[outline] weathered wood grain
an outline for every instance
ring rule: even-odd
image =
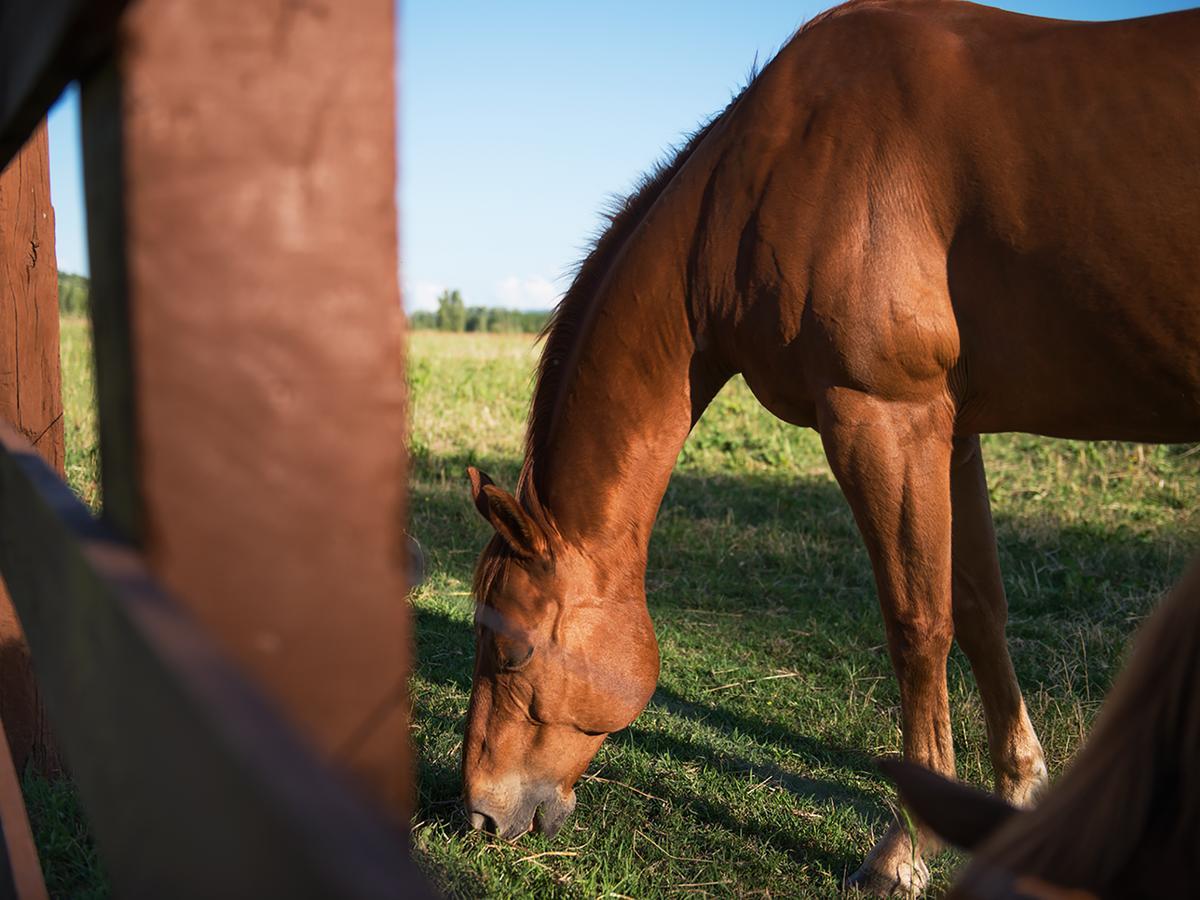
[[[63,472],[64,456],[54,219],[50,194],[47,130],[44,123],[37,128],[23,149],[0,175],[0,417],[21,432],[55,471]],[[37,691],[19,622],[0,584],[0,713],[16,766],[21,770],[30,760],[42,771],[55,772],[59,765],[52,736],[38,700]]]

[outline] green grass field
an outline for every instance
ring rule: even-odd
[[[473,656],[469,586],[475,557],[490,533],[469,502],[463,468],[476,463],[510,489],[516,480],[534,348],[528,339],[427,333],[412,336],[412,529],[428,550],[430,578],[414,597],[419,665],[413,684],[422,779],[414,845],[423,864],[447,894],[494,897],[539,895],[652,897],[682,894],[830,897],[887,824],[893,793],[872,767],[872,756],[899,750],[898,693],[886,653],[870,568],[848,509],[829,472],[816,434],[774,421],[740,381],[729,386],[709,410],[683,451],[653,534],[647,586],[662,653],[661,683],[648,709],[629,729],[610,738],[578,788],[579,809],[554,841],[531,835],[511,845],[463,830],[457,766]],[[1079,443],[1006,435],[984,439],[1011,613],[1011,642],[1018,672],[1053,771],[1057,772],[1079,745],[1122,659],[1130,633],[1176,577],[1196,544],[1200,459],[1185,448]],[[981,710],[964,657],[954,651],[950,681],[960,775],[990,785]],[[944,888],[957,860],[947,854],[934,865],[934,896]]]
[[[47,887],[52,897],[69,897],[75,900],[99,900],[110,895],[109,887],[73,787],[68,780],[48,781],[28,773],[23,780],[23,790],[44,871]],[[87,320],[79,315],[61,319],[61,359],[63,388],[66,474],[69,485],[94,511],[99,509],[99,459],[90,332]]]
[[[468,500],[464,468],[476,463],[510,489],[516,478],[535,347],[527,337],[416,332],[411,339],[412,531],[426,548],[430,577],[413,596],[419,663],[412,683],[421,786],[413,840],[419,861],[444,892],[459,896],[831,896],[887,824],[893,794],[872,767],[872,757],[899,749],[897,691],[886,653],[870,570],[848,510],[828,471],[816,434],[777,423],[738,381],[723,391],[685,447],[654,531],[647,585],[662,650],[661,684],[646,712],[628,729],[610,738],[578,788],[579,808],[554,841],[531,835],[511,845],[468,831],[458,804],[458,759],[473,653],[469,588],[474,561],[489,532]],[[1003,435],[984,440],[1011,611],[1010,638],[1019,675],[1053,772],[1075,752],[1120,664],[1130,635],[1197,547],[1200,458],[1187,448],[1075,443]],[[106,890],[68,788],[25,780],[53,893],[102,896]],[[84,325],[68,319],[63,332],[69,481],[91,503],[97,502],[95,432]],[[980,708],[965,660],[954,651],[950,681],[960,776],[981,785],[991,782]],[[957,860],[946,854],[935,863],[933,896],[943,889]]]

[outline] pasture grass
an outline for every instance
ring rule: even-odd
[[[94,369],[90,324],[84,316],[63,316],[60,320],[60,352],[64,415],[65,465],[67,482],[80,498],[96,513],[100,507],[98,425],[95,400]]]
[[[578,788],[579,806],[555,841],[530,835],[511,845],[468,831],[458,804],[458,761],[473,653],[470,572],[489,531],[468,500],[464,466],[478,464],[507,488],[515,484],[535,349],[528,336],[417,333],[411,337],[411,529],[426,549],[429,579],[412,596],[419,660],[412,686],[420,784],[412,843],[420,864],[445,894],[463,897],[831,896],[890,821],[894,794],[872,765],[873,756],[899,750],[898,693],[886,653],[870,570],[850,513],[827,469],[816,434],[783,425],[761,409],[740,380],[723,391],[684,447],[654,532],[646,584],[662,652],[662,675],[651,705],[631,727],[609,738]],[[1078,748],[1124,656],[1131,633],[1179,573],[1196,546],[1200,459],[1190,448],[1081,443],[1008,435],[984,438],[984,448],[1011,612],[1010,637],[1016,666],[1051,768],[1056,773]],[[26,776],[24,788],[53,895],[106,897],[107,885],[70,786]],[[62,325],[68,481],[94,509],[98,504],[96,440],[86,323],[68,318]],[[986,787],[990,780],[980,707],[965,660],[956,649],[949,664],[954,733],[961,777]],[[947,853],[933,863],[932,897],[944,890],[958,858]]]
[[[443,891],[454,896],[832,896],[891,820],[894,793],[873,767],[872,757],[900,750],[898,691],[889,663],[869,565],[851,515],[826,465],[817,434],[782,424],[761,408],[740,379],[724,390],[686,443],[657,520],[646,583],[662,654],[661,682],[648,708],[631,727],[609,738],[578,788],[578,809],[555,840],[530,835],[511,845],[467,830],[459,805],[459,754],[473,658],[470,583],[475,558],[490,532],[468,500],[464,467],[476,463],[511,490],[517,476],[535,347],[526,337],[451,335],[422,331],[411,338],[412,430],[411,528],[428,553],[429,580],[413,595],[419,660],[413,683],[415,735],[421,767],[414,845],[419,861]],[[1077,750],[1126,652],[1129,636],[1181,570],[1196,545],[1200,458],[1188,448],[1075,442],[1003,434],[983,439],[1011,614],[1010,639],[1016,667],[1053,773]],[[980,704],[965,659],[956,648],[950,663],[950,686],[959,776],[986,787],[991,779]],[[947,853],[934,861],[931,896],[943,891],[959,858]]]
[[[67,897],[77,900],[99,900],[110,895],[109,885],[73,785],[66,779],[48,780],[31,771],[22,778],[22,787],[48,890],[52,898]],[[93,511],[99,512],[99,453],[90,324],[84,316],[63,316],[60,321],[61,331],[60,352],[64,414],[65,467],[67,483]]]

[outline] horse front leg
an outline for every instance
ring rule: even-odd
[[[836,388],[827,393],[819,413],[820,429],[828,460],[850,504],[871,557],[891,659],[899,681],[904,757],[950,777],[955,769],[946,680],[947,659],[954,632],[951,601],[951,489],[952,411],[944,400],[888,402],[854,390]],[[929,876],[921,854],[938,846],[934,836],[919,831],[915,848],[906,829],[894,824],[847,883],[875,894],[920,892]]]

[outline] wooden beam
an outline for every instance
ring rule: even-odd
[[[110,49],[118,18],[127,0],[4,0],[0,5],[0,168],[15,157],[68,83],[81,75]]]
[[[4,746],[0,746],[0,857],[0,897],[11,897],[15,900],[49,900],[19,780],[13,759]],[[0,725],[0,745],[8,742]]]
[[[89,512],[19,436],[0,425],[0,563],[25,626],[50,711],[118,897],[189,898],[374,898],[429,895],[407,854],[406,838],[353,795],[283,722],[270,703],[246,683],[176,602],[154,582],[137,553]]]
[[[127,540],[137,544],[142,538],[142,504],[140,491],[133,361],[128,300],[122,145],[122,102],[120,81],[115,62],[110,58],[81,81],[81,121],[90,267],[89,313],[92,325],[96,381],[101,492],[104,519]]]
[[[0,174],[0,418],[12,424],[36,449],[56,472],[63,472],[64,456],[59,341],[59,322],[54,223],[50,194],[47,131],[44,123],[39,125],[22,151]],[[53,739],[39,702],[27,647],[18,620],[0,583],[0,714],[17,769],[22,770],[28,761],[44,772],[53,773],[60,767]]]
[[[164,0],[143,0],[128,9],[118,41],[124,123],[121,141],[142,544],[152,569],[266,691],[326,758],[354,774],[359,785],[402,820],[410,808],[411,779],[407,740],[408,612],[405,596],[405,404],[403,318],[397,279],[394,0],[333,4],[214,0],[201,6]]]

